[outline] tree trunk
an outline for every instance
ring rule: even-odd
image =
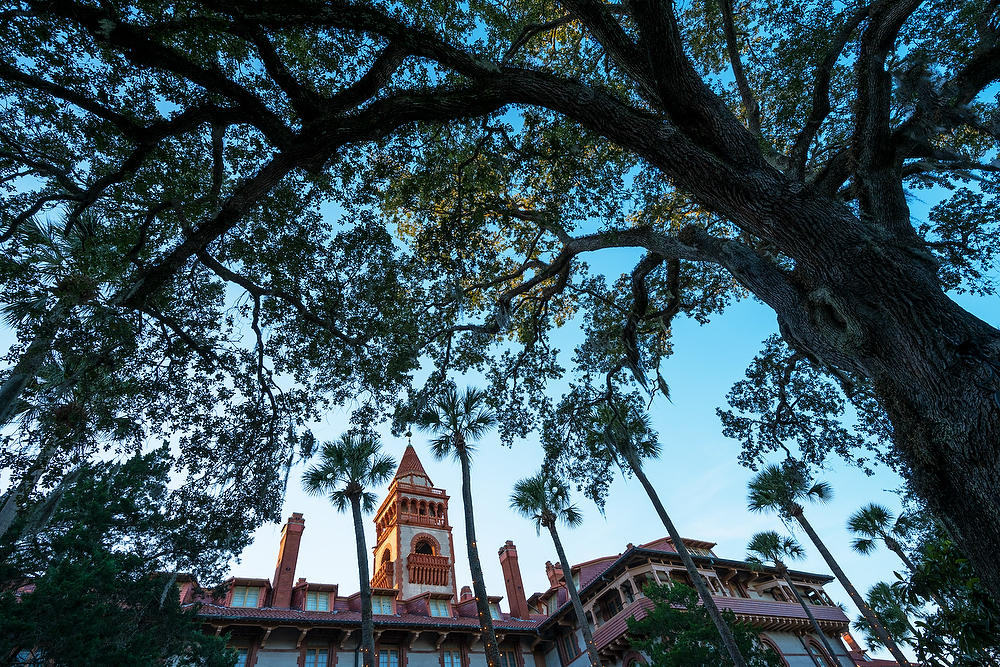
[[[819,625],[808,604],[798,591],[788,572],[787,568],[784,564],[779,562],[777,566],[796,599],[803,609],[821,640],[825,649],[828,653],[835,664],[839,664],[839,660],[830,643],[826,634]]]
[[[883,541],[890,550],[897,555],[907,568],[912,572],[916,572],[916,567],[913,562],[903,550],[898,542],[892,538],[887,536],[883,536]]]
[[[725,650],[736,667],[746,667],[746,662],[737,645],[730,628],[725,622],[704,581],[673,523],[664,508],[655,490],[645,475],[640,462],[626,446],[618,449],[628,463],[633,473],[642,485],[655,508],[675,547],[701,600],[708,612],[719,633]]]
[[[58,302],[51,310],[47,311],[43,318],[35,337],[24,352],[0,388],[0,428],[12,420],[16,412],[19,398],[26,386],[36,377],[39,370],[49,353],[56,334],[67,316],[67,308]]]
[[[40,452],[33,465],[24,475],[17,486],[10,490],[0,512],[0,537],[4,536],[18,517],[18,502],[32,491],[58,449],[55,440],[50,440]]]
[[[792,514],[797,520],[821,554],[829,567],[868,622],[871,629],[900,665],[909,665],[909,662],[889,635],[875,613],[855,588],[818,535],[806,519],[801,508],[795,508]]]
[[[481,632],[488,667],[500,667],[500,653],[495,634],[477,546],[471,490],[471,479],[469,458],[464,446],[458,445],[458,449],[462,474],[462,491],[464,508],[465,528],[469,562]]]
[[[592,667],[601,667],[601,662],[589,624],[588,624],[579,594],[572,576],[571,566],[566,555],[553,520],[547,526],[554,543],[561,565],[568,592],[578,623],[581,628],[586,648]]]
[[[359,573],[361,612],[361,650],[364,667],[375,667],[375,654],[373,624],[372,599],[368,566],[368,558],[360,500],[360,496],[352,495],[350,499],[354,523]]]

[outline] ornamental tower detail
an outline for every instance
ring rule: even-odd
[[[424,593],[445,594],[457,601],[457,590],[455,585],[454,552],[451,528],[448,519],[448,496],[444,490],[435,488],[425,471],[412,445],[408,445],[389,488],[387,496],[375,514],[376,540],[372,582],[372,587],[398,590],[400,599],[407,599]]]

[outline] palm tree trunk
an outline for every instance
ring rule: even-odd
[[[45,314],[35,337],[21,356],[0,389],[0,428],[12,420],[15,413],[20,395],[25,388],[36,376],[51,348],[57,332],[66,318],[66,307],[58,303]]]
[[[799,508],[794,508],[792,514],[797,520],[821,554],[829,567],[868,622],[871,629],[900,665],[909,665],[909,662],[887,632],[884,626],[871,608],[858,592],[820,538],[804,516],[804,512]]]
[[[364,667],[375,667],[375,660],[372,602],[368,565],[367,547],[364,532],[360,496],[351,496],[351,504],[355,530],[360,586],[361,610],[361,649]]]
[[[785,581],[791,590],[796,599],[803,609],[821,640],[825,649],[835,664],[839,664],[839,660],[830,643],[827,636],[818,623],[807,603],[796,588],[788,572],[787,568],[782,563],[779,568]]]
[[[594,643],[592,633],[586,618],[579,594],[572,576],[572,570],[557,532],[555,522],[551,521],[547,526],[554,543],[561,565],[569,596],[579,625],[582,631],[586,648],[592,667],[600,667],[601,663],[597,649]]]
[[[465,527],[468,556],[481,632],[488,667],[501,667],[500,654],[493,625],[477,547],[471,489],[471,478],[468,454],[463,446],[458,446],[462,475],[462,489],[464,509]]]
[[[887,547],[896,554],[908,569],[912,572],[916,572],[916,567],[914,563],[902,549],[898,542],[890,537],[883,535],[882,538]]]
[[[643,472],[641,464],[632,452],[626,447],[619,447],[619,450],[628,463],[633,473],[643,486],[669,535],[673,544],[679,555],[697,592],[719,633],[724,647],[735,667],[746,667],[746,662],[739,649],[730,628],[725,622],[691,556],[683,542],[680,535],[659,499],[655,490]]]
[[[57,451],[56,441],[52,439],[42,449],[32,466],[21,479],[17,486],[10,490],[0,511],[0,537],[3,537],[17,518],[18,514],[18,502],[32,491]]]

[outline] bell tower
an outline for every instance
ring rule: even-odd
[[[451,595],[453,600],[457,600],[457,589],[455,584],[454,551],[451,528],[448,519],[448,496],[444,490],[435,488],[425,471],[412,445],[408,444],[385,499],[375,514],[376,535],[372,587],[399,589],[401,599],[407,599],[426,592]]]

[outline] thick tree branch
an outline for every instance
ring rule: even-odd
[[[909,239],[915,235],[909,220],[909,212],[901,182],[896,147],[892,144],[891,115],[892,78],[885,68],[885,62],[904,23],[919,6],[923,0],[881,1],[872,8],[868,25],[862,34],[857,67],[857,93],[854,130],[851,149],[856,165],[855,176],[859,190],[859,203],[862,221],[886,235]]]
[[[740,96],[747,115],[748,128],[755,135],[761,135],[761,117],[760,106],[750,86],[743,66],[735,27],[732,0],[720,0],[720,9],[722,14],[724,31],[729,59]]]
[[[817,69],[813,84],[812,110],[801,132],[797,135],[789,154],[791,175],[798,180],[803,180],[809,150],[823,122],[831,111],[830,96],[830,87],[833,71],[847,44],[869,12],[869,6],[863,6],[854,12],[840,29],[828,48],[826,54]]]

